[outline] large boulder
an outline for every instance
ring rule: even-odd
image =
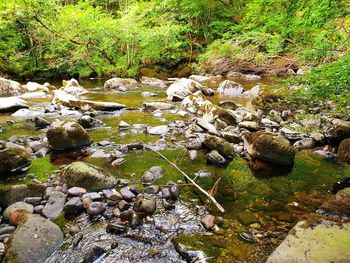
[[[173,101],[180,101],[184,99],[186,97],[197,91],[202,89],[202,85],[194,80],[183,78],[180,79],[176,80],[174,83],[169,86],[166,92],[168,97],[168,100]]]
[[[284,140],[272,135],[264,133],[258,132],[253,133],[245,133],[243,137],[244,141],[245,149],[246,147],[248,153],[253,157],[264,161],[282,165],[289,165],[293,163],[295,155],[295,149],[284,141]]]
[[[12,236],[8,244],[8,248],[3,262],[8,263],[40,263],[45,262],[46,259],[61,246],[64,236],[60,228],[55,224],[49,220],[37,215],[26,214],[22,220],[22,222]]]
[[[24,90],[20,83],[10,80],[4,78],[0,78],[0,97],[4,97],[17,96],[24,92]],[[1,102],[0,104],[1,106]]]
[[[9,175],[9,173],[18,172],[26,170],[30,165],[31,163],[31,157],[29,153],[25,150],[21,148],[17,147],[10,147],[12,148],[7,148],[3,150],[0,150],[0,179]]]
[[[63,169],[60,174],[62,180],[70,186],[84,187],[88,191],[99,191],[105,189],[110,189],[114,187],[117,183],[117,179],[109,175],[103,170],[88,164],[81,162],[74,162]]]
[[[36,184],[32,183],[33,184],[22,184],[16,185],[4,186],[0,188],[0,206],[5,207],[9,205],[23,200],[27,197],[39,197],[43,195],[45,190],[45,186],[40,184]]]
[[[113,78],[108,80],[107,80],[104,85],[104,88],[107,90],[117,89],[122,90],[120,89],[126,88],[126,89],[134,86],[138,83],[137,82],[135,79],[129,78]]]
[[[229,97],[242,97],[244,92],[243,86],[240,84],[231,80],[226,80],[219,84],[218,90],[219,94]]]
[[[348,223],[341,225],[328,221],[323,221],[315,226],[312,222],[304,221],[300,221],[289,233],[285,239],[270,256],[265,263],[306,263],[329,262],[349,262],[350,254],[349,246],[350,242],[350,224]]]
[[[77,123],[73,122],[67,122],[55,121],[52,126],[47,132],[47,136],[50,146],[55,150],[69,150],[79,148],[85,146],[90,145],[92,141],[89,135],[81,125]]]
[[[235,151],[233,145],[224,139],[214,136],[208,135],[203,142],[203,145],[209,149],[211,150],[215,150],[220,154],[225,157],[230,158],[234,158],[235,156]]]
[[[8,97],[6,98],[0,98],[0,112],[14,112],[20,109],[29,108],[27,102],[19,98],[15,97]]]
[[[55,90],[54,93],[53,104],[60,104],[67,107],[71,107],[79,109],[90,109],[102,111],[112,111],[119,110],[125,108],[125,105],[114,102],[103,102],[87,100],[81,100],[70,94],[69,94],[62,90]]]
[[[350,163],[350,138],[348,139],[346,139],[341,142],[338,148],[338,157],[345,162]]]
[[[339,119],[334,119],[332,122],[332,127],[327,130],[325,136],[326,134],[326,137],[330,143],[336,145],[338,144],[345,139],[350,138],[350,122],[341,120]]]

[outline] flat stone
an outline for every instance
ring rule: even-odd
[[[105,190],[102,190],[102,192],[105,198],[111,200],[119,200],[123,198],[123,197],[119,192],[114,189],[109,189]]]
[[[42,212],[42,214],[46,217],[50,219],[54,219],[62,212],[66,201],[67,195],[61,192],[56,191],[51,194],[50,195],[49,199]]]
[[[80,197],[76,196],[67,201],[63,209],[66,214],[70,214],[70,215],[74,214],[78,214],[82,211],[83,207],[83,205],[82,201]]]
[[[82,196],[87,193],[86,189],[81,187],[71,187],[73,188],[69,188],[68,191],[68,195],[73,196]]]
[[[124,199],[129,200],[131,200],[136,197],[134,193],[131,192],[129,188],[125,187],[124,187],[120,189],[120,192]]]

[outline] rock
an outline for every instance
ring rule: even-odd
[[[16,227],[14,226],[3,226],[5,227],[1,227],[0,230],[0,236],[6,234],[12,234],[16,229]]]
[[[89,250],[88,250],[84,257],[83,262],[84,263],[92,263],[96,261],[105,253],[108,252],[103,248],[99,246],[95,245]]]
[[[332,121],[332,127],[327,130],[325,134],[326,137],[329,142],[334,145],[338,145],[339,143],[345,139],[350,138],[350,122],[344,121],[339,119],[335,119],[333,120]]]
[[[26,100],[35,99],[45,99],[50,96],[46,93],[42,91],[39,91],[35,92],[31,92],[25,93],[19,96],[18,97],[18,98]]]
[[[37,205],[39,206],[35,206],[34,209],[34,213],[38,214],[42,214],[42,210],[44,209],[45,205]]]
[[[189,158],[192,160],[194,160],[198,158],[198,152],[195,150],[189,150],[188,154],[189,152]]]
[[[160,79],[154,78],[143,76],[142,76],[141,80],[141,84],[151,86],[163,88],[167,87],[166,86],[166,85],[164,81]]]
[[[246,80],[251,81],[256,81],[261,79],[261,76],[250,74],[247,74],[240,76]]]
[[[224,139],[214,136],[209,136],[211,135],[207,136],[206,137],[203,143],[205,147],[206,147],[211,150],[215,150],[225,157],[230,158],[234,158],[235,156],[235,152],[234,148],[229,142]]]
[[[19,109],[14,113],[10,116],[21,118],[25,118],[27,119],[40,116],[42,116],[45,114],[42,112],[33,110],[25,109]]]
[[[130,191],[129,188],[125,187],[124,187],[120,189],[120,192],[124,199],[127,200],[131,200],[136,197],[135,194]]]
[[[118,206],[120,210],[127,210],[130,206],[130,204],[124,200],[120,200],[122,201],[119,201]]]
[[[341,226],[336,223],[328,221],[324,221],[315,225],[306,221],[300,221],[289,233],[285,239],[269,257],[265,263],[279,263],[283,262],[288,263],[298,263],[321,262],[347,262],[350,257],[350,252],[347,244],[350,244],[350,224],[348,223]]]
[[[18,96],[19,95],[24,92],[24,90],[20,83],[8,79],[2,78],[0,78],[0,97]],[[1,102],[0,104],[1,106]]]
[[[151,135],[162,135],[166,134],[169,130],[168,126],[166,125],[162,125],[158,126],[152,127],[147,127],[147,133]]]
[[[295,149],[277,137],[265,133],[257,132],[254,133],[246,134],[243,136],[245,148],[246,148],[248,153],[253,157],[264,161],[282,165],[289,165],[293,163],[295,155]]]
[[[294,131],[286,128],[282,128],[280,131],[282,135],[286,138],[290,140],[300,140],[306,137],[306,135],[300,132]]]
[[[119,192],[114,189],[109,189],[107,190],[102,190],[102,192],[104,196],[106,199],[115,201],[117,200],[121,200],[123,197]]]
[[[211,78],[206,76],[196,75],[192,75],[188,78],[190,79],[200,83],[203,83],[210,82]]]
[[[0,260],[2,260],[3,256],[5,253],[6,249],[4,243],[0,242]]]
[[[180,101],[182,100],[189,95],[190,95],[198,90],[202,90],[202,85],[199,83],[190,79],[182,78],[177,80],[174,83],[169,86],[166,92],[168,97],[168,100],[173,101]]]
[[[151,215],[155,212],[157,207],[155,198],[154,198],[150,196],[138,196],[135,202],[134,206],[134,210],[137,212],[143,213],[144,214]]]
[[[148,186],[144,189],[144,193],[151,194],[156,194],[160,191],[160,187],[157,185],[150,185],[152,186]]]
[[[141,180],[142,183],[145,184],[149,184],[153,183],[156,179],[160,178],[163,176],[164,172],[163,168],[159,166],[154,166],[149,169],[150,170],[145,171]]]
[[[258,98],[260,95],[260,85],[257,85],[255,86],[249,90],[244,92],[244,94],[243,94],[245,98],[250,100]]]
[[[171,210],[175,209],[175,204],[167,199],[162,199],[162,204],[165,210]]]
[[[48,146],[47,144],[41,141],[28,141],[27,143],[28,147],[30,147],[34,153],[35,152],[36,152],[43,148],[47,148]]]
[[[87,214],[91,216],[96,216],[102,214],[105,210],[106,209],[106,205],[104,203],[98,202],[94,202],[90,203],[87,209]]]
[[[44,185],[34,184],[19,184],[17,185],[13,185],[4,187],[4,186],[0,188],[0,206],[4,206],[5,207],[12,204],[23,200],[27,197],[40,196],[42,196],[45,190],[45,186]]]
[[[63,181],[70,186],[76,186],[85,188],[88,191],[99,191],[103,189],[110,189],[117,185],[117,179],[109,175],[103,170],[88,164],[81,162],[74,162],[67,166],[61,171],[60,175]]]
[[[26,90],[29,92],[36,92],[40,91],[43,92],[48,93],[50,92],[49,88],[45,86],[35,82],[28,82],[25,86]]]
[[[259,124],[257,122],[251,121],[243,121],[238,124],[238,125],[240,128],[244,128],[250,131],[255,131],[259,130]]]
[[[5,178],[9,176],[11,172],[12,173],[23,171],[27,170],[29,167],[31,163],[31,157],[26,150],[16,147],[10,147],[12,148],[7,148],[3,150],[0,150],[0,178]]]
[[[261,120],[261,124],[266,127],[274,128],[278,128],[280,125],[278,123],[267,118],[262,118]]]
[[[295,149],[300,150],[311,149],[315,147],[315,141],[311,138],[307,138],[300,140],[294,143],[293,146]]]
[[[341,142],[338,148],[338,154],[337,152],[339,159],[340,159],[345,162],[350,163],[350,138],[348,139],[346,139]]]
[[[107,90],[116,89],[120,89],[120,88],[124,89],[126,88],[130,88],[136,85],[137,85],[137,81],[133,79],[129,78],[114,78],[107,80],[104,85],[104,88]]]
[[[239,97],[243,96],[243,94],[244,90],[242,85],[236,82],[230,80],[226,80],[219,84],[218,91],[220,95],[231,97]]]
[[[213,125],[208,122],[203,118],[196,118],[196,122],[195,123],[201,128],[206,131],[210,134],[214,135],[218,135],[219,134],[217,130],[214,125]]]
[[[24,200],[24,202],[32,205],[35,206],[39,205],[43,199],[41,198],[43,197],[26,197]]]
[[[169,188],[168,187],[164,187],[166,188],[163,188],[161,192],[162,196],[162,198],[167,200],[171,199],[171,193]]]
[[[131,128],[131,125],[126,122],[122,120],[121,120],[118,125],[118,128],[122,130],[128,129]]]
[[[175,107],[173,104],[161,102],[146,102],[142,104],[142,110],[145,111],[152,112],[158,110],[167,110],[174,109]]]
[[[61,192],[55,191],[54,192],[50,194],[48,201],[44,208],[42,212],[43,215],[49,219],[54,219],[58,217],[61,212],[62,212],[66,201],[67,195]]]
[[[9,220],[11,214],[17,211],[23,211],[27,213],[33,213],[34,211],[34,206],[30,204],[22,202],[19,202],[12,204],[6,208],[3,214],[3,217],[5,220]]]
[[[118,235],[123,233],[127,231],[127,228],[124,226],[120,224],[110,223],[112,224],[108,224],[106,228],[106,232],[109,233]]]
[[[69,233],[72,237],[73,236],[81,232],[81,229],[79,225],[74,225],[70,227],[69,229]]]
[[[226,100],[228,101],[222,101],[218,103],[218,107],[219,106],[223,108],[226,109],[234,110],[238,108],[240,106],[237,103],[231,100]]]
[[[47,136],[50,146],[55,150],[69,150],[74,149],[85,146],[91,144],[91,139],[89,135],[80,124],[73,122],[62,122],[58,121],[58,122],[53,123],[51,128],[47,132]]]
[[[2,98],[0,96],[0,112],[15,112],[20,109],[24,109],[29,108],[27,102],[21,99],[16,97],[12,97]]]
[[[76,97],[79,97],[89,92],[86,89],[79,85],[78,81],[74,79],[72,79],[68,81],[63,80],[62,83],[63,85],[62,90],[68,94],[72,95]]]
[[[255,243],[257,242],[256,238],[252,235],[248,233],[244,232],[240,233],[239,233],[238,237],[243,241],[247,243]]]
[[[141,93],[141,96],[146,97],[154,97],[158,95],[152,92],[146,91],[145,91]]]
[[[279,123],[283,122],[283,118],[282,117],[280,112],[279,114],[279,112],[275,110],[271,110],[268,115],[269,115],[269,116],[271,119],[272,120],[278,123]]]
[[[222,155],[220,155],[218,151],[214,150],[213,150],[205,156],[205,158],[208,164],[212,164],[221,167],[219,166],[223,166],[227,165],[228,162],[226,160]]]
[[[174,202],[175,201],[179,198],[180,194],[180,191],[178,186],[176,185],[169,185],[168,183],[168,187],[170,191],[171,198]]]
[[[211,215],[206,215],[200,218],[201,225],[202,224],[206,230],[210,230],[213,229],[213,228],[215,224],[215,216]]]
[[[335,197],[327,201],[323,204],[322,203],[321,209],[322,209],[328,212],[335,213],[336,213],[342,216],[350,216],[350,188],[348,187],[338,191],[335,196]]]
[[[32,119],[33,124],[34,122],[35,128],[42,129],[47,127],[51,125],[51,123],[45,119],[37,116]]]
[[[91,117],[87,115],[84,115],[78,119],[78,123],[84,128],[93,128],[98,127],[103,125],[103,123],[102,121]]]
[[[68,191],[68,195],[73,196],[82,196],[87,193],[86,189],[81,187],[71,187],[73,188],[69,188]]]
[[[63,241],[63,234],[60,228],[49,220],[34,214],[32,215],[27,215],[12,236],[9,242],[7,251],[3,262],[8,263],[16,262],[21,263],[34,263],[43,262],[55,251],[60,247]]]
[[[64,206],[63,209],[64,212],[69,215],[75,215],[79,214],[82,210],[83,209],[83,205],[82,201],[80,197],[74,197],[70,199],[69,199]]]

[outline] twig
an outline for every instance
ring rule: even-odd
[[[142,142],[146,148],[148,148],[153,151],[157,153],[159,155],[166,161],[176,169],[190,182],[199,190],[212,201],[214,205],[218,208],[220,212],[225,212],[225,209],[217,202],[215,198],[206,191],[194,181],[184,172],[175,164],[168,159],[163,154],[158,151],[154,149],[150,146],[145,144],[141,139],[140,142]]]

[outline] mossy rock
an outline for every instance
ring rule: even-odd
[[[31,157],[29,153],[23,149],[16,147],[12,147],[14,148],[9,148],[2,150],[0,150],[0,178],[2,178],[7,177],[9,173],[16,172],[20,171],[30,166],[31,162]]]
[[[341,160],[350,164],[350,138],[348,139],[346,139],[341,142],[338,148],[338,156]]]
[[[43,195],[45,190],[45,186],[43,185],[37,184],[31,183],[33,184],[23,184],[7,186],[4,186],[0,188],[0,206],[5,207],[6,207],[16,202],[22,201],[27,197],[38,197]]]
[[[350,138],[350,123],[342,120],[337,119],[332,122],[334,126],[329,129],[326,133],[326,136],[330,144],[335,145],[337,145],[345,139]]]
[[[50,146],[55,150],[69,150],[79,148],[91,144],[91,139],[89,135],[81,125],[77,123],[73,122],[67,122],[50,128],[47,132],[47,136]]]
[[[107,172],[101,169],[91,165],[81,162],[75,162],[65,167],[61,172],[60,175],[65,183],[72,187],[76,186],[85,188],[89,191],[100,191],[100,190],[113,188],[117,183],[117,179],[107,174]]]
[[[189,77],[192,73],[192,67],[188,65],[184,67],[177,73],[177,77],[181,78],[184,77]]]
[[[223,121],[228,125],[235,125],[237,124],[235,116],[229,111],[231,110],[227,110],[217,106],[216,105],[213,111],[213,115],[219,117],[217,118]]]
[[[234,148],[231,143],[230,143],[224,139],[214,136],[209,136],[211,135],[207,136],[203,143],[205,147],[206,147],[211,150],[216,150],[223,156],[231,159],[235,157],[235,152]]]
[[[284,141],[275,136],[269,134],[258,132],[253,133],[245,134],[244,138],[245,146],[249,154],[253,157],[264,161],[282,165],[290,165],[294,162],[295,154],[295,149]]]

